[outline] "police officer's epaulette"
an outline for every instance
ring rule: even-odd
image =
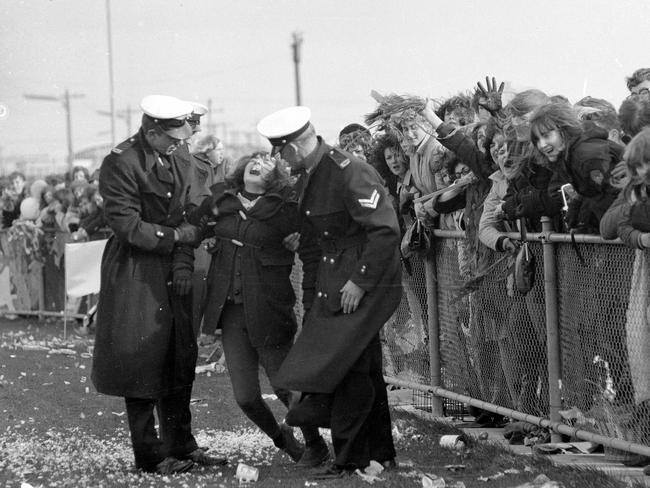
[[[340,169],[344,169],[349,165],[351,161],[349,155],[337,148],[332,148],[328,153],[330,158]]]
[[[136,139],[132,137],[122,142],[115,147],[113,148],[111,152],[115,154],[120,154],[124,151],[133,146],[136,141]]]

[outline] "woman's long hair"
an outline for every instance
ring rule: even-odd
[[[268,152],[263,151],[259,151],[239,158],[237,161],[234,168],[225,179],[228,186],[240,191],[244,188],[244,179],[245,169],[248,163],[253,159],[259,158],[264,159],[271,156]],[[289,185],[290,175],[288,164],[283,160],[278,157],[274,157],[276,163],[274,169],[266,180],[266,184],[265,193],[277,193]]]
[[[637,134],[630,142],[626,148],[624,158],[630,178],[628,183],[624,190],[624,196],[629,203],[633,203],[636,201],[645,201],[648,197],[648,189],[650,186],[650,128],[646,128]],[[643,174],[639,174],[639,170],[643,170]]]
[[[571,106],[564,103],[552,103],[542,106],[535,110],[530,119],[530,126],[531,142],[537,155],[544,156],[537,148],[537,143],[541,135],[553,130],[557,130],[563,139],[565,146],[563,158],[566,162],[570,145],[573,140],[582,135],[583,129],[581,121],[579,120],[576,112]]]
[[[408,168],[408,163],[409,159],[402,149],[397,134],[393,132],[387,132],[373,140],[372,151],[369,160],[369,162],[378,172],[385,182],[390,194],[397,195],[397,185],[399,177],[393,174],[386,162],[385,157],[385,149],[389,148],[393,151],[394,157],[400,159],[404,166],[405,172]]]

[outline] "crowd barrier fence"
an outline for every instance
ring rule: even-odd
[[[74,242],[69,232],[44,230],[33,225],[22,223],[0,231],[0,314],[7,316],[24,316],[84,318],[88,309],[95,300],[94,296],[66,300],[65,285],[65,243]],[[102,232],[101,236],[105,237],[109,232]]]
[[[528,233],[529,248],[535,258],[535,277],[532,289],[526,294],[516,291],[512,273],[514,257],[494,252],[489,254],[488,272],[478,273],[473,268],[477,253],[470,251],[464,232],[435,230],[432,251],[423,258],[411,258],[411,274],[404,273],[402,302],[383,331],[386,382],[423,392],[426,401],[420,406],[436,415],[448,414],[453,400],[551,428],[553,441],[560,441],[560,434],[569,434],[619,450],[650,456],[650,298],[650,252],[627,248],[618,241],[606,241],[592,235],[568,235],[551,232],[548,219],[543,219],[544,229],[541,233]],[[520,233],[511,233],[510,238],[521,239]]]

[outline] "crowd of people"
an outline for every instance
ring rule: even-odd
[[[0,203],[2,210],[2,229],[9,228],[17,222],[31,222],[45,230],[71,233],[74,240],[86,240],[96,238],[106,226],[102,209],[103,202],[97,186],[97,172],[91,175],[86,167],[76,165],[69,173],[62,175],[53,174],[46,177],[29,182],[22,172],[13,172],[1,181],[2,193]]]
[[[219,465],[228,461],[197,445],[191,430],[190,399],[200,326],[211,333],[220,327],[235,399],[245,414],[301,467],[322,466],[331,456],[318,428],[332,429],[333,462],[311,476],[318,479],[338,478],[377,461],[388,470],[396,464],[384,381],[379,333],[400,303],[404,268],[411,274],[408,256],[415,248],[427,254],[425,234],[433,228],[464,231],[467,237],[458,257],[462,276],[468,279],[486,273],[498,253],[517,254],[523,243],[510,232],[541,231],[540,216],[550,217],[556,232],[599,234],[640,250],[650,247],[648,188],[650,175],[650,69],[639,69],[628,78],[629,95],[618,110],[607,100],[587,97],[572,104],[566,97],[529,88],[503,103],[503,84],[490,77],[471,91],[443,100],[373,93],[378,107],[360,124],[347,124],[333,147],[316,134],[307,107],[290,107],[261,119],[257,130],[271,142],[272,152],[262,151],[243,157],[226,173],[219,155],[220,141],[210,136],[200,137],[200,118],[207,108],[170,97],[145,97],[141,131],[112,150],[102,164],[96,184],[83,171],[73,172],[67,190],[54,181],[35,182],[28,193],[22,175],[13,175],[3,198],[3,221],[27,215],[28,194],[39,203],[30,216],[42,223],[92,237],[97,221],[113,230],[103,257],[92,379],[99,392],[124,397],[137,469],[165,474],[188,471],[196,464]],[[527,394],[543,405],[545,367],[527,371],[503,364],[506,385],[491,390],[508,398],[483,398],[504,405],[526,409],[515,397],[525,390],[521,375],[543,380],[541,393],[536,380]],[[500,319],[505,323],[528,315],[535,328],[544,314],[527,296],[525,279],[509,282],[516,299]],[[642,405],[650,401],[647,353],[629,356],[635,403]],[[258,374],[260,364],[288,411],[285,421],[279,424],[261,396]],[[296,253],[303,264],[303,317],[299,335],[291,273]],[[650,265],[640,251],[633,283],[650,280]],[[507,345],[484,336],[478,358]],[[404,290],[414,310],[426,308],[405,282]],[[291,425],[302,429],[304,445],[294,437]],[[637,327],[648,329],[644,314],[639,315]],[[516,346],[509,363],[521,361]],[[154,410],[158,413],[160,430],[154,428]]]

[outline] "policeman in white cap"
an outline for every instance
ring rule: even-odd
[[[226,459],[207,456],[204,449],[199,448],[191,432],[190,398],[197,352],[190,316],[191,300],[190,296],[194,235],[184,221],[186,209],[201,202],[190,200],[192,194],[189,162],[175,158],[174,153],[193,132],[186,118],[192,111],[192,105],[172,97],[155,95],[143,98],[141,105],[144,114],[139,132],[113,149],[101,165],[99,183],[106,219],[113,232],[103,255],[92,376],[93,383],[100,393],[124,397],[135,458],[136,467],[143,471],[167,474],[188,471],[196,463],[206,465],[226,463]],[[158,411],[160,434],[155,429],[154,407]]]
[[[318,137],[310,121],[311,111],[306,107],[292,107],[275,112],[260,121],[256,129],[273,144],[273,149],[301,175],[294,186],[302,220],[299,251],[303,264],[303,296],[305,319],[301,333],[273,382],[275,387],[303,392],[300,399],[289,411],[286,420],[290,425],[317,425],[331,428],[335,459],[333,464],[312,477],[320,479],[337,478],[366,467],[372,459],[389,468],[396,464],[385,384],[383,378],[379,331],[395,310],[401,298],[401,266],[398,252],[400,237],[397,219],[379,174],[368,164],[341,150],[331,147]]]
[[[200,147],[199,141],[211,137],[209,136],[199,139],[199,134],[202,130],[201,125],[201,117],[208,113],[208,107],[198,102],[187,102],[192,106],[192,110],[187,120],[192,130],[192,136],[185,145],[179,148],[176,154],[177,158],[190,162],[192,169],[192,178],[193,192],[198,194],[192,196],[199,200],[212,194],[210,189],[216,182],[216,171],[206,154],[197,151]],[[192,319],[194,334],[198,336],[203,318],[206,296],[205,292],[206,286],[206,277],[211,258],[207,250],[207,246],[202,244],[196,247],[194,254],[194,270],[192,274]],[[215,189],[216,193],[224,190],[223,178],[221,178],[219,187]]]
[[[208,113],[208,107],[200,103],[196,102],[189,102],[192,106],[192,111],[187,119],[189,124],[194,134],[201,131],[200,121],[201,117]]]

